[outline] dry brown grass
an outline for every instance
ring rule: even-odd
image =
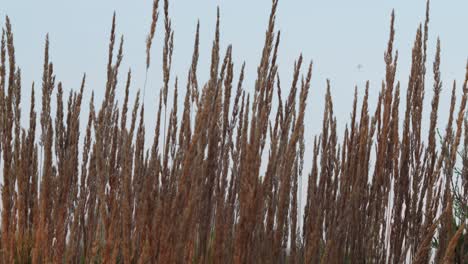
[[[429,2],[424,25],[418,28],[412,53],[412,65],[408,84],[405,88],[396,78],[398,53],[393,46],[395,13],[391,15],[389,40],[384,59],[386,70],[375,110],[369,109],[369,81],[361,103],[356,89],[350,120],[344,131],[338,131],[331,91],[331,81],[327,81],[322,130],[314,139],[313,147],[306,146],[305,115],[313,69],[311,63],[306,66],[302,54],[296,61],[287,98],[280,97],[284,88],[279,78],[277,60],[281,33],[274,28],[278,1],[273,0],[264,44],[253,93],[243,89],[245,64],[237,68],[232,55],[233,47],[229,46],[222,56],[220,45],[220,14],[218,9],[215,35],[212,48],[209,80],[199,87],[197,72],[199,53],[199,25],[197,25],[192,59],[184,94],[179,78],[171,79],[174,35],[169,14],[169,0],[164,0],[163,86],[160,92],[153,142],[145,143],[145,107],[138,91],[132,107],[128,97],[132,92],[131,73],[128,71],[123,104],[117,103],[118,75],[123,56],[123,36],[116,49],[116,16],[112,19],[105,96],[99,107],[92,96],[86,130],[80,131],[80,115],[85,87],[85,75],[79,92],[71,92],[65,101],[61,82],[56,84],[53,65],[49,60],[49,40],[46,36],[41,95],[40,138],[36,138],[37,116],[33,83],[28,129],[21,127],[21,72],[15,61],[12,25],[8,18],[2,35],[0,55],[0,142],[3,174],[0,253],[1,263],[403,263],[468,263],[466,232],[468,185],[468,122],[465,111],[468,95],[468,66],[459,104],[456,97],[459,92],[454,83],[448,121],[439,125],[438,114],[439,104],[446,105],[441,98],[442,83],[440,70],[441,46],[438,39],[433,68],[433,94],[428,128],[422,127],[423,108],[427,86],[425,82],[429,20]],[[303,213],[298,202],[306,148],[313,152]],[[151,48],[159,15],[159,0],[154,0],[152,21],[146,43],[146,71],[150,66]],[[178,112],[177,98],[184,95],[182,110]],[[446,128],[439,141],[438,129],[441,125]],[[53,113],[51,106],[55,94],[57,110]],[[427,144],[422,137],[425,128],[428,132]],[[400,105],[400,99],[407,101],[403,109]],[[174,98],[168,100],[170,88]],[[261,159],[267,151],[268,159]]]

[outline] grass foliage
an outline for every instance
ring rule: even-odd
[[[356,92],[350,118],[344,131],[338,131],[329,81],[327,87],[321,134],[314,137],[306,133],[304,123],[313,67],[300,56],[296,60],[291,84],[280,83],[277,61],[281,33],[274,29],[278,0],[273,1],[257,76],[252,89],[244,89],[244,67],[233,67],[232,46],[220,51],[220,28],[219,11],[212,48],[209,80],[200,84],[197,78],[199,51],[199,26],[194,41],[192,63],[185,82],[172,76],[172,61],[174,37],[167,0],[154,0],[152,22],[146,43],[146,75],[149,68],[152,42],[158,25],[164,26],[163,77],[152,142],[145,142],[145,108],[138,92],[133,89],[130,70],[125,83],[117,83],[123,56],[123,39],[115,37],[116,21],[114,17],[110,34],[105,95],[101,102],[82,102],[86,82],[85,75],[80,89],[64,96],[62,83],[56,80],[53,63],[49,59],[49,41],[46,37],[40,98],[41,106],[36,106],[35,85],[32,89],[28,128],[21,126],[21,69],[15,62],[14,34],[8,16],[1,39],[0,70],[0,137],[2,178],[0,259],[2,263],[406,263],[468,263],[467,216],[468,179],[468,120],[465,113],[468,94],[468,72],[460,88],[453,84],[451,102],[439,102],[442,85],[440,70],[440,41],[434,58],[427,58],[429,2],[425,20],[417,30],[413,46],[411,71],[406,86],[395,79],[399,54],[393,48],[395,15],[391,16],[389,38],[384,57],[386,68],[375,109],[369,109],[369,82],[361,101]],[[305,208],[298,208],[298,193],[301,176],[308,180]],[[441,123],[438,119],[439,105],[450,107],[449,118]],[[424,110],[425,91],[433,89],[430,109]],[[125,89],[125,98],[117,102],[116,89]],[[426,70],[434,71],[432,84],[426,83]],[[422,127],[422,117],[430,114],[429,127]],[[311,160],[303,159],[306,147],[313,154]],[[80,116],[81,108],[89,106],[89,116]],[[311,172],[303,171],[304,162],[311,163]],[[305,146],[305,137],[313,139],[314,145]],[[129,93],[137,93],[135,102],[129,102]],[[183,105],[177,105],[179,95],[184,95]],[[80,122],[87,122],[86,130],[80,130]],[[422,131],[428,131],[427,138],[422,138]],[[174,98],[168,101],[169,90]]]

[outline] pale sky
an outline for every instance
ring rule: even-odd
[[[354,86],[358,85],[362,97],[365,80],[371,80],[371,113],[385,72],[383,56],[388,38],[391,9],[395,9],[396,17],[395,49],[399,50],[397,79],[402,82],[402,97],[406,92],[411,56],[411,50],[418,24],[424,20],[426,0],[355,0],[351,1],[295,0],[280,0],[277,15],[277,29],[281,30],[281,40],[279,56],[279,67],[284,93],[288,92],[294,61],[302,51],[305,61],[314,60],[313,79],[306,118],[306,139],[309,144],[320,129],[326,78],[331,79],[335,111],[341,135],[351,110]],[[132,98],[143,85],[145,72],[145,40],[150,26],[152,1],[96,0],[65,1],[61,0],[27,1],[18,0],[12,1],[3,0],[0,6],[0,22],[4,24],[4,16],[9,15],[13,25],[17,64],[22,68],[23,92],[23,112],[29,111],[29,95],[32,81],[41,82],[44,40],[46,33],[50,35],[50,54],[58,80],[64,83],[65,92],[79,87],[83,72],[87,74],[86,96],[94,89],[97,103],[102,99],[105,84],[108,43],[112,15],[115,10],[117,17],[117,34],[124,34],[125,42],[121,76],[125,76],[127,70],[131,68],[133,73]],[[199,83],[206,82],[209,71],[210,51],[214,33],[217,6],[220,6],[222,54],[229,43],[233,45],[236,80],[242,63],[246,60],[246,77],[244,88],[252,92],[272,0],[172,0],[170,4],[170,12],[175,32],[175,45],[172,76],[177,76],[185,82],[191,59],[196,23],[199,18],[201,25],[201,40],[199,68]],[[463,81],[468,53],[467,15],[468,0],[433,0],[431,4],[431,17],[429,27],[428,60],[428,78],[432,78],[432,67],[437,35],[442,39],[442,59],[441,68],[444,84],[440,107],[442,121],[448,110],[450,85],[455,78],[459,84]],[[163,20],[161,15],[158,25],[152,52],[152,64],[149,74],[145,101],[146,109],[145,120],[148,138],[152,137],[159,90],[162,84],[161,69],[163,30]],[[428,81],[426,89],[426,113],[429,109],[432,86],[432,81]],[[122,102],[123,88],[121,84],[117,95]],[[83,108],[82,120],[86,119],[87,103]],[[311,167],[306,163],[305,172]]]
[[[323,92],[326,78],[331,78],[337,118],[348,118],[354,85],[359,85],[361,92],[365,80],[370,79],[372,86],[371,95],[376,95],[384,74],[383,54],[388,37],[389,20],[392,7],[396,12],[396,35],[395,46],[400,52],[398,76],[404,86],[407,82],[412,46],[418,24],[424,19],[425,0],[408,1],[404,0],[387,1],[365,0],[342,1],[294,0],[281,0],[278,9],[277,28],[282,31],[279,62],[283,83],[286,89],[294,60],[302,52],[306,60],[314,60],[313,83],[310,97],[308,121],[312,122],[323,109]],[[18,65],[22,68],[24,89],[23,98],[27,99],[29,87],[32,81],[41,82],[44,36],[49,32],[51,44],[51,57],[55,65],[58,80],[62,81],[67,89],[78,87],[83,71],[88,75],[88,92],[93,88],[99,100],[104,88],[108,41],[112,12],[117,12],[117,31],[125,37],[125,54],[122,71],[132,68],[134,89],[141,88],[144,79],[145,39],[150,23],[152,1],[93,0],[67,1],[54,0],[36,1],[4,1],[0,7],[0,21],[4,24],[4,15],[9,15],[12,21],[15,37],[15,44]],[[191,57],[196,19],[201,21],[201,51],[199,72],[200,80],[206,80],[217,5],[221,11],[221,41],[224,47],[232,43],[238,71],[244,59],[247,64],[246,90],[252,88],[270,10],[271,0],[196,0],[175,0],[170,3],[170,11],[175,31],[175,44],[173,74],[185,80]],[[432,61],[437,35],[442,39],[442,62],[441,69],[445,85],[455,79],[462,82],[468,51],[467,18],[468,0],[433,0],[431,4],[431,15],[428,59]],[[145,101],[148,108],[155,107],[154,100],[161,85],[162,22],[161,18],[157,30],[155,43],[152,50],[152,65],[148,82],[148,92]],[[428,69],[429,73],[433,64],[429,60]],[[360,71],[357,67],[358,63],[363,66]]]

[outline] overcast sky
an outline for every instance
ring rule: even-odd
[[[340,130],[350,115],[354,85],[358,86],[362,96],[365,80],[370,80],[371,112],[384,75],[384,52],[388,38],[390,15],[394,7],[396,14],[395,48],[399,50],[399,59],[397,77],[401,82],[404,96],[408,79],[412,46],[418,24],[424,20],[425,0],[354,0],[350,1],[298,0],[280,0],[277,15],[277,29],[281,30],[281,40],[279,56],[279,69],[285,94],[291,78],[293,62],[302,51],[306,61],[314,60],[313,79],[306,118],[306,139],[309,144],[320,129],[326,78],[331,79],[334,104]],[[65,91],[78,88],[83,72],[87,74],[86,99],[94,90],[98,103],[103,96],[109,34],[113,11],[117,13],[117,32],[124,35],[125,41],[121,77],[131,67],[133,74],[132,96],[143,86],[145,71],[145,39],[150,25],[152,1],[106,0],[86,0],[74,1],[52,0],[37,1],[3,0],[0,6],[0,21],[4,24],[4,16],[9,15],[13,25],[17,62],[22,69],[23,91],[23,111],[28,111],[30,89],[32,81],[41,82],[44,40],[46,33],[50,34],[50,54],[58,80],[63,82]],[[246,62],[246,73],[245,90],[252,91],[272,0],[172,0],[170,4],[170,12],[175,32],[175,43],[173,75],[185,80],[190,63],[197,19],[201,24],[201,41],[199,79],[201,83],[207,80],[210,51],[214,33],[217,6],[220,6],[222,53],[228,44],[232,44],[237,76],[242,62]],[[431,4],[431,16],[429,28],[428,63],[428,78],[432,78],[432,65],[437,37],[440,36],[442,44],[442,59],[441,68],[444,84],[440,107],[442,120],[446,115],[449,102],[448,87],[455,78],[460,84],[464,78],[468,49],[467,18],[468,0],[433,0]],[[163,26],[160,18],[152,51],[152,64],[149,75],[145,101],[146,107],[146,124],[148,139],[153,131],[157,97],[162,84],[161,69]],[[431,80],[427,86],[425,113],[429,110],[432,85]],[[122,102],[123,87],[119,86],[118,97]],[[310,158],[310,147],[305,158]],[[305,172],[311,167],[306,163]]]

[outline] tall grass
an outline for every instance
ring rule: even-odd
[[[117,83],[123,56],[123,38],[116,38],[116,18],[114,14],[110,35],[105,96],[100,105],[92,98],[89,103],[89,117],[80,116],[86,84],[85,75],[80,89],[64,97],[62,84],[56,81],[53,64],[49,59],[49,40],[46,36],[41,91],[41,110],[37,124],[35,84],[32,88],[29,127],[21,127],[21,71],[15,62],[14,36],[9,18],[2,33],[0,59],[0,130],[3,177],[0,252],[1,263],[441,263],[468,263],[467,217],[468,177],[468,120],[465,113],[468,94],[468,71],[460,88],[453,84],[451,102],[441,102],[440,93],[443,88],[440,71],[441,47],[439,40],[432,66],[428,66],[427,50],[429,15],[428,2],[425,22],[417,30],[412,53],[412,63],[407,86],[395,79],[399,54],[393,47],[395,14],[391,15],[389,39],[384,58],[386,70],[375,109],[369,109],[369,82],[361,101],[356,90],[350,119],[344,131],[338,131],[329,80],[327,86],[321,134],[314,136],[305,132],[305,114],[313,71],[312,65],[299,56],[294,66],[292,82],[286,86],[279,79],[277,59],[281,34],[275,27],[278,0],[273,0],[261,58],[252,92],[244,88],[244,64],[237,72],[232,55],[232,45],[223,52],[220,47],[220,16],[218,12],[212,49],[209,81],[199,84],[197,76],[199,49],[199,25],[196,32],[192,61],[185,84],[171,76],[174,35],[168,10],[169,2],[165,0],[162,5],[164,17],[163,77],[152,142],[145,142],[145,106],[140,101],[140,93],[133,90],[130,70],[125,84]],[[160,4],[154,0],[152,22],[146,43],[146,72],[150,67],[151,47],[158,21]],[[432,86],[425,82],[427,69],[434,72],[432,104],[430,111],[423,110],[426,91]],[[300,208],[299,185],[302,176],[308,179],[305,208]],[[451,107],[447,123],[438,122],[438,107]],[[117,102],[116,89],[125,88],[123,104]],[[422,127],[422,117],[430,112],[430,127]],[[303,160],[306,147],[313,153],[312,160]],[[305,161],[312,164],[310,173],[303,170]],[[314,146],[305,146],[305,138],[312,138]],[[129,102],[129,94],[137,92],[135,102]],[[179,95],[185,96],[182,107],[177,104]],[[168,100],[168,89],[173,89],[173,100]],[[86,130],[80,131],[80,122],[87,122]],[[400,100],[407,100],[401,114]],[[286,98],[281,98],[282,90],[289,92]],[[438,127],[446,127],[440,135]]]

